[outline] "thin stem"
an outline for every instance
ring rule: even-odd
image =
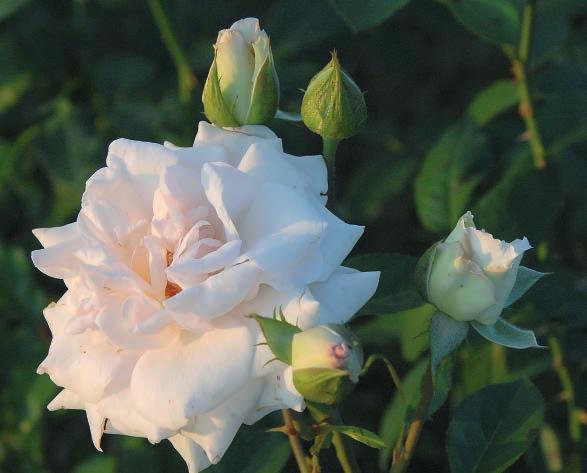
[[[309,458],[306,455],[295,427],[291,413],[288,409],[284,409],[282,412],[285,425],[287,429],[287,434],[290,444],[292,450],[299,469],[300,473],[311,473],[311,466]]]
[[[360,473],[361,471],[357,461],[349,438],[338,432],[333,432],[332,442],[335,448],[337,458],[342,468],[344,473]],[[343,424],[339,411],[335,407],[333,414],[333,422],[337,424]]]
[[[406,471],[412,458],[420,436],[422,429],[427,417],[429,406],[433,396],[433,383],[431,365],[429,364],[422,383],[420,403],[419,401],[414,418],[408,428],[405,443],[400,447],[400,451],[394,457],[390,473],[402,473]]]
[[[190,100],[191,91],[197,84],[197,79],[194,73],[192,72],[188,62],[174,34],[167,16],[161,4],[160,0],[148,0],[149,7],[159,30],[164,43],[174,63],[178,78],[179,100],[184,104],[188,104]]]
[[[334,208],[336,201],[336,167],[335,163],[336,157],[336,152],[340,141],[335,139],[323,138],[323,155],[328,171],[328,206],[331,210]]]
[[[554,336],[549,337],[549,345],[551,349],[553,360],[553,367],[558,376],[560,382],[563,389],[563,395],[567,405],[568,427],[570,439],[575,446],[580,445],[581,439],[581,424],[577,414],[574,386],[570,375],[563,361],[559,340]]]
[[[357,462],[348,438],[337,432],[334,431],[332,441],[336,451],[336,455],[344,473],[359,473],[360,469]]]
[[[541,169],[546,166],[545,155],[545,151],[537,123],[534,116],[534,111],[528,84],[527,71],[527,62],[530,49],[534,10],[534,0],[528,0],[524,8],[523,14],[521,35],[519,47],[517,55],[512,55],[512,70],[518,86],[518,92],[520,97],[519,112],[524,121],[526,127],[528,138],[532,152],[534,164],[536,168]]]

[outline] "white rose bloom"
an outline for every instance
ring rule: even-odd
[[[267,127],[255,126],[226,130],[201,122],[193,147],[185,148],[119,139],[110,145],[107,164],[88,180],[77,221],[62,227],[34,230],[44,249],[32,252],[33,263],[47,275],[64,280],[68,290],[62,298],[44,311],[53,336],[48,356],[38,368],[63,389],[48,408],[85,409],[94,443],[99,450],[103,432],[145,437],[154,443],[168,438],[186,461],[192,473],[220,460],[242,423],[252,423],[271,411],[284,408],[304,409],[303,400],[293,386],[291,368],[280,362],[265,363],[273,357],[266,346],[257,345],[263,338],[255,321],[244,316],[255,312],[268,317],[280,305],[287,319],[305,329],[321,323],[344,323],[373,295],[380,273],[363,273],[340,266],[364,229],[344,223],[324,207],[327,174],[321,156],[296,157],[283,152],[281,142]]]
[[[428,300],[440,310],[458,321],[476,321],[485,325],[492,325],[496,323],[514,286],[523,254],[531,247],[526,238],[514,240],[511,244],[494,238],[491,234],[475,228],[472,214],[468,212],[461,217],[452,233],[441,243],[437,245],[429,271],[426,290]]]

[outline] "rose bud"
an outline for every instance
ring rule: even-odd
[[[301,110],[301,115],[304,123],[312,131],[327,139],[341,140],[356,135],[367,119],[367,110],[363,94],[357,85],[345,71],[341,69],[336,51],[334,51],[330,62],[317,74],[311,79],[303,98]]]
[[[458,321],[475,321],[490,326],[496,323],[515,284],[523,253],[531,247],[527,239],[517,239],[510,243],[493,238],[491,234],[475,228],[472,214],[468,212],[461,217],[452,233],[442,242],[436,244],[425,253],[420,260],[416,271],[418,283],[425,298],[439,310]]]
[[[303,397],[311,401],[329,404],[337,403],[352,389],[357,382],[363,363],[363,354],[361,346],[356,336],[343,326],[331,324],[324,324],[294,335],[292,346],[292,357],[293,379],[295,387]]]
[[[204,87],[202,99],[206,116],[213,123],[220,126],[229,127],[251,124],[262,124],[274,117],[278,107],[279,95],[279,84],[273,61],[269,38],[264,30],[260,30],[259,21],[255,18],[246,18],[236,22],[228,29],[220,30],[215,46],[215,56]]]

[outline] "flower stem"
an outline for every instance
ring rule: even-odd
[[[358,464],[349,438],[348,438],[339,432],[333,432],[332,442],[335,448],[337,458],[341,466],[344,473],[360,473],[360,468]],[[339,411],[335,407],[333,414],[333,421],[338,424],[343,424]]]
[[[391,468],[390,473],[404,473],[407,469],[411,460],[418,442],[424,423],[426,420],[429,406],[433,396],[433,383],[431,366],[429,362],[422,384],[420,401],[416,410],[415,416],[408,428],[405,443],[399,447],[399,451],[393,453],[393,462]]]
[[[328,206],[331,210],[334,208],[336,201],[336,167],[335,163],[336,157],[336,153],[340,140],[327,138],[323,138],[323,157],[325,161],[328,173]]]
[[[197,79],[195,75],[192,71],[186,58],[174,34],[167,16],[161,4],[160,0],[148,0],[149,7],[159,30],[164,43],[174,63],[177,72],[179,96],[180,102],[184,104],[188,104],[190,100],[191,91],[197,84]]]
[[[284,409],[282,412],[285,425],[287,429],[287,435],[300,473],[311,473],[310,466],[310,461],[305,453],[296,429],[294,425],[291,413],[288,409]]]
[[[534,0],[528,0],[524,8],[523,14],[521,35],[519,47],[517,54],[511,54],[512,66],[512,70],[518,86],[518,90],[520,101],[519,108],[519,112],[524,121],[526,128],[534,162],[534,166],[539,169],[543,169],[546,165],[545,155],[545,151],[538,126],[534,116],[534,111],[528,84],[527,71],[527,62],[530,49],[534,9]]]
[[[563,389],[563,397],[567,405],[568,429],[571,441],[576,452],[571,459],[572,464],[568,471],[581,471],[580,464],[580,456],[579,451],[582,439],[581,424],[580,420],[577,414],[577,410],[575,398],[575,391],[571,377],[563,361],[561,348],[559,340],[554,336],[549,337],[549,345],[551,349],[553,360],[553,367],[558,376],[560,382]]]

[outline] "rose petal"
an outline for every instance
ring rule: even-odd
[[[210,463],[203,449],[197,444],[183,435],[179,434],[169,439],[172,444],[185,461],[188,467],[188,473],[198,473],[208,467]]]
[[[169,429],[178,429],[186,426],[189,419],[215,408],[238,391],[250,379],[254,339],[246,319],[241,324],[226,322],[224,326],[197,336],[185,337],[162,349],[145,352],[138,362],[132,374],[131,387],[133,399],[142,415],[157,425]]]
[[[212,464],[218,463],[226,451],[248,413],[256,405],[263,388],[263,382],[259,380],[253,380],[243,387],[233,396],[214,409],[204,414],[197,416],[194,421],[189,427],[182,430],[182,434],[199,444],[205,451]]]
[[[313,296],[320,303],[320,324],[328,323],[342,324],[347,322],[373,295],[378,285],[380,274],[379,272],[347,272],[337,271],[327,281],[311,284],[309,288]]]

